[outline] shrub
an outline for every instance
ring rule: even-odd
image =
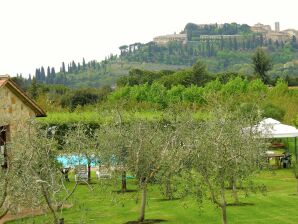
[[[283,79],[279,78],[276,83],[275,87],[273,89],[272,87],[271,93],[274,95],[278,95],[278,96],[286,94],[288,91],[288,85]]]
[[[266,85],[259,79],[255,79],[257,80],[254,80],[248,83],[248,91],[253,93],[260,94],[264,94],[266,93],[268,89]]]
[[[183,92],[185,89],[185,87],[181,85],[178,85],[171,88],[171,89],[167,91],[167,101],[170,103],[177,103],[182,101],[183,99]]]
[[[285,110],[284,110],[281,108],[277,106],[270,103],[268,104],[267,104],[262,108],[263,110],[262,116],[264,117],[271,118],[275,119],[280,121],[283,120],[283,119],[285,115]]]
[[[132,87],[127,86],[123,86],[125,87],[122,87],[111,93],[111,95],[109,97],[110,100],[115,100],[115,101],[123,99],[129,99],[131,88]]]
[[[224,94],[231,95],[235,95],[243,93],[247,91],[248,81],[239,77],[234,78],[236,79],[232,79],[227,83],[223,86],[222,91]]]
[[[194,85],[191,86],[187,88],[183,91],[183,100],[187,102],[196,103],[201,104],[205,102],[204,96],[204,89],[202,87],[198,87]]]

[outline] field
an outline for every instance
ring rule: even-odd
[[[258,193],[247,196],[242,193],[240,200],[245,205],[239,206],[228,206],[228,215],[229,223],[236,224],[247,224],[251,223],[262,224],[277,224],[281,223],[286,224],[296,224],[298,219],[298,197],[296,194],[296,181],[290,169],[282,169],[273,171],[264,171],[256,177],[255,182],[266,186],[267,190],[265,194]],[[84,223],[93,224],[97,223],[106,224],[125,223],[129,221],[136,220],[138,216],[139,204],[135,202],[138,197],[136,192],[131,192],[124,195],[117,193],[112,193],[112,189],[107,190],[102,190],[102,185],[96,184],[91,185],[92,190],[86,185],[80,185],[72,200],[75,204],[72,208],[63,210],[63,215],[67,224]],[[164,199],[157,186],[151,185],[149,191],[149,199],[146,216],[146,219],[154,219],[163,220],[163,223],[206,223],[211,224],[220,223],[220,210],[206,200],[201,206],[191,197],[169,201]],[[28,224],[51,223],[51,217],[46,215],[33,218],[29,218],[7,223],[24,223]],[[128,187],[130,190],[136,189],[134,182],[130,180]],[[118,190],[114,186],[113,190]],[[229,202],[232,202],[230,197]]]

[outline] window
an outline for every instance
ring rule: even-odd
[[[6,169],[8,166],[8,157],[6,145],[8,138],[8,126],[0,126],[0,164],[3,169]]]

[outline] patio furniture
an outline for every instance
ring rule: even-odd
[[[283,157],[280,158],[280,163],[282,164],[283,168],[286,168],[291,166],[291,156],[293,155],[289,154],[291,153],[285,152],[283,156]]]
[[[88,180],[88,173],[87,166],[85,165],[76,165],[75,168],[75,181],[78,182],[87,182]]]
[[[258,124],[251,127],[245,129],[261,134],[260,135],[259,137],[266,138],[273,138],[271,139],[278,138],[294,138],[294,150],[295,160],[298,161],[297,139],[298,135],[298,129],[293,126],[283,124],[280,122],[271,118],[268,118],[263,120]]]
[[[97,179],[108,179],[106,178],[110,179],[112,177],[111,172],[111,171],[108,167],[104,165],[100,165],[100,167],[99,165],[96,171],[96,175]]]
[[[282,143],[272,143],[271,146],[271,148],[283,148],[286,146]]]
[[[281,168],[281,158],[285,157],[284,156],[283,154],[278,154],[273,152],[273,154],[271,151],[267,151],[266,155],[267,154],[268,165],[269,163],[270,165],[270,160],[274,159],[275,162],[274,162],[277,167],[280,168]]]
[[[69,167],[65,168],[61,168],[60,170],[63,175],[65,180],[68,182],[70,182],[70,180],[68,176],[68,174],[71,168]]]

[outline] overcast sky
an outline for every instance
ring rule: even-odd
[[[181,0],[0,0],[0,74],[6,74],[15,75],[20,72],[26,77],[29,73],[34,74],[35,68],[42,66],[54,66],[58,71],[62,61],[67,63],[72,60],[81,61],[84,56],[87,61],[95,59],[99,61],[111,53],[118,53],[118,46],[138,42],[149,42],[154,36],[180,32],[188,22],[199,23],[223,23],[228,22],[246,23],[250,25],[260,22],[274,26],[274,21],[280,21],[281,29],[292,28],[298,29],[298,15],[297,11],[298,5],[297,0],[268,1],[262,0]]]

